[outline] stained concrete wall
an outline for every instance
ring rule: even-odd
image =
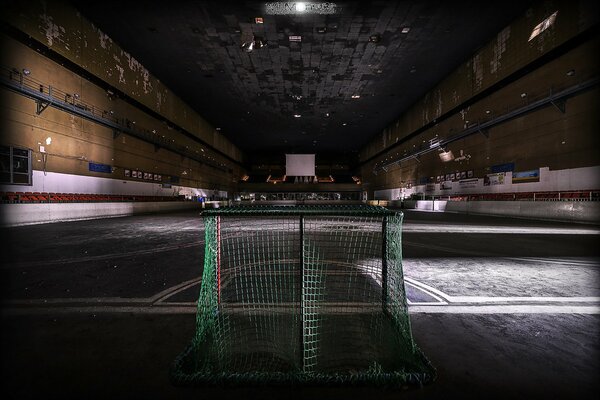
[[[476,178],[482,178],[495,165],[514,162],[517,172],[546,167],[553,170],[596,166],[600,165],[600,157],[597,151],[599,120],[596,113],[600,92],[597,86],[568,98],[564,112],[551,105],[492,127],[487,132],[475,134],[454,142],[446,147],[458,158],[461,151],[470,157],[450,162],[441,162],[437,151],[392,166],[385,172],[373,173],[374,163],[395,161],[416,151],[430,148],[429,140],[453,137],[467,128],[493,119],[552,94],[597,78],[600,69],[598,56],[599,37],[587,31],[598,19],[598,15],[585,10],[598,8],[591,2],[548,1],[533,4],[526,14],[498,34],[496,38],[478,51],[366,146],[360,154],[362,180],[371,193],[375,190],[413,187],[423,179],[435,181],[437,176],[472,169]],[[554,11],[559,11],[555,24],[534,39],[529,40],[532,29]],[[482,96],[474,101],[474,96]]]
[[[0,226],[4,227],[69,221],[115,217],[127,216],[150,213],[168,212],[193,209],[201,209],[201,203],[195,202],[125,202],[123,203],[50,203],[28,204],[0,204]]]
[[[521,201],[457,201],[405,200],[403,206],[407,209],[414,209],[432,211],[438,211],[485,215],[520,218],[585,223],[600,223],[600,202],[549,201],[545,202]]]

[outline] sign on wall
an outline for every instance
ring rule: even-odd
[[[486,174],[484,177],[484,181],[483,185],[486,186],[495,185],[499,185],[504,184],[505,172],[500,173]]]
[[[89,171],[94,172],[108,173],[112,173],[112,167],[109,165],[90,162],[89,161],[88,167],[89,165]]]
[[[536,182],[539,182],[539,167],[538,169],[532,170],[527,171],[513,172],[512,179],[512,183]]]

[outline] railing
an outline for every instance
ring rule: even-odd
[[[124,117],[118,116],[114,111],[99,108],[90,103],[86,102],[76,93],[67,93],[55,87],[46,84],[15,68],[9,68],[5,66],[0,66],[0,84],[8,89],[35,100],[36,104],[36,114],[40,115],[50,106],[100,124],[113,130],[113,137],[116,138],[121,132],[138,138],[154,145],[156,150],[163,148],[221,171],[230,172],[230,167],[207,154],[201,146],[198,151],[191,149],[187,146],[177,144],[174,139],[169,138],[165,135],[161,135],[156,129],[151,130],[136,126],[136,122]]]

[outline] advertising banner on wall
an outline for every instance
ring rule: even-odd
[[[112,167],[109,165],[97,163],[89,162],[89,171],[93,172],[112,173]]]
[[[504,184],[505,179],[505,174],[503,171],[502,173],[498,173],[488,174],[484,176],[484,186],[496,185],[500,185]]]
[[[478,183],[478,179],[477,178],[473,178],[471,179],[467,179],[459,181],[459,185],[461,189],[464,188],[472,188],[477,187]]]
[[[534,170],[515,172],[513,172],[512,179],[512,183],[536,182],[539,182],[539,168]]]
[[[450,181],[445,181],[440,184],[440,189],[443,190],[448,190],[452,189],[452,182]]]

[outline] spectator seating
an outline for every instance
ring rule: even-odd
[[[30,192],[0,192],[0,199],[2,203],[69,203],[92,202],[156,202],[184,200],[184,196],[160,196],[138,195],[93,194],[75,193],[52,193]]]

